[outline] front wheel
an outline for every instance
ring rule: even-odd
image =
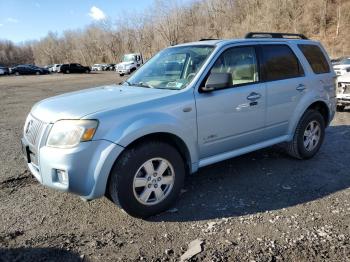
[[[299,122],[294,133],[293,140],[289,142],[287,146],[287,150],[288,154],[295,158],[302,159],[308,159],[312,157],[317,153],[321,146],[323,142],[325,133],[325,121],[323,117],[318,110],[307,110],[302,117]]]
[[[113,202],[120,205],[127,213],[135,217],[144,218],[157,214],[168,209],[174,203],[178,196],[184,183],[185,171],[185,167],[182,157],[176,149],[167,143],[154,141],[143,143],[126,150],[119,158],[115,164],[110,175],[108,190]]]

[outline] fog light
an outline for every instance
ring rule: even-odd
[[[56,170],[57,178],[58,182],[65,185],[68,185],[68,175],[66,171],[62,170]]]

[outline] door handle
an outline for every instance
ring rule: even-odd
[[[247,97],[247,100],[254,101],[255,101],[261,98],[261,95],[259,93],[254,92],[250,93]]]
[[[301,91],[305,90],[306,88],[307,87],[303,84],[299,84],[296,88],[296,90]]]

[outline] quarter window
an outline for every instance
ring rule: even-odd
[[[262,64],[264,75],[264,81],[271,81],[299,77],[304,75],[304,72],[297,58],[291,49],[286,45],[261,45],[262,55]]]
[[[315,45],[303,44],[298,45],[298,46],[306,58],[310,65],[314,73],[319,74],[325,73],[329,73],[330,72],[330,68],[326,58],[325,57],[323,53],[319,47]]]
[[[249,83],[258,82],[258,71],[256,55],[254,47],[235,47],[229,49],[222,53],[216,62],[211,70],[211,73],[230,73],[232,76],[232,86],[239,85]]]

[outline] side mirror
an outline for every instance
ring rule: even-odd
[[[229,73],[211,73],[208,78],[206,82],[204,87],[203,87],[200,89],[204,92],[209,92],[213,91],[217,89],[220,89],[228,87],[232,85],[232,75]]]

